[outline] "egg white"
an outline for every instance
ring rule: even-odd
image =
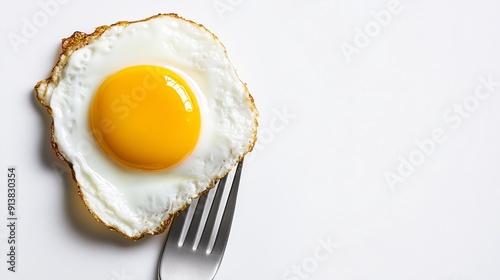
[[[114,25],[88,44],[71,53],[58,78],[41,84],[37,91],[39,99],[51,109],[54,122],[53,138],[60,154],[71,164],[85,203],[98,219],[130,238],[136,238],[148,233],[153,234],[158,232],[173,213],[184,207],[232,168],[237,162],[254,145],[256,130],[256,110],[244,84],[240,80],[226,55],[224,48],[216,38],[203,27],[175,16],[163,15],[127,25]],[[187,81],[196,97],[201,111],[201,130],[197,145],[191,154],[181,163],[173,168],[160,172],[146,172],[126,170],[111,160],[98,145],[90,130],[89,119],[89,108],[96,90],[107,77],[125,68],[136,65],[154,65],[172,69]]]

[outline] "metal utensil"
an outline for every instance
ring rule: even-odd
[[[221,263],[228,239],[235,208],[236,200],[243,163],[243,159],[232,172],[220,180],[215,188],[205,195],[192,202],[188,209],[182,211],[172,224],[158,262],[158,280],[204,280],[213,279]],[[227,180],[232,177],[230,192],[224,192]]]

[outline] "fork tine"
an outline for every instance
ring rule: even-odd
[[[229,236],[230,231],[235,208],[240,179],[243,165],[243,159],[238,164],[233,180],[230,191],[224,211],[218,232],[212,249],[212,253],[222,255],[226,247]]]
[[[180,236],[181,238],[182,229],[186,219],[187,213],[187,211],[182,211],[176,216],[178,217],[174,217],[173,221],[169,229],[167,237],[167,241],[172,242],[179,242]]]
[[[207,199],[207,195],[203,195],[198,198],[198,203],[197,203],[195,211],[188,229],[187,234],[184,241],[183,246],[194,246],[195,243],[198,230],[202,218],[205,205]]]
[[[228,176],[224,176],[218,183],[217,189],[212,203],[207,221],[205,225],[199,245],[199,249],[206,250],[209,246],[209,244],[216,221],[218,212],[222,199],[224,192],[227,179]]]

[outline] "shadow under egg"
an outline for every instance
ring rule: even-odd
[[[40,165],[49,170],[53,170],[53,162],[58,161],[62,162],[56,155],[51,146],[51,129],[52,119],[47,110],[37,99],[33,90],[29,95],[31,103],[35,110],[39,111],[40,121],[37,127],[41,127],[42,133],[39,140],[39,153],[40,157],[37,158],[40,160]]]

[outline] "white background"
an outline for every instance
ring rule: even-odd
[[[75,31],[91,32],[98,26],[122,20],[137,20],[159,13],[174,13],[203,24],[220,38],[240,76],[249,86],[261,114],[259,144],[246,161],[233,227],[226,254],[216,279],[235,280],[260,279],[423,280],[500,280],[500,86],[494,83],[500,82],[500,4],[496,1],[380,1],[287,0],[271,1],[230,0],[142,1],[66,0],[21,44],[17,45],[8,38],[22,35],[23,26],[44,11],[38,0],[4,1],[0,8],[1,86],[1,130],[0,231],[0,278],[4,280],[29,279],[75,279],[140,280],[155,279],[156,263],[165,234],[132,242],[96,223],[84,208],[69,174],[58,175],[53,166],[61,163],[50,149],[50,117],[34,97],[33,88],[36,82],[48,76],[60,50],[60,41]],[[10,164],[18,168],[18,273],[7,272],[7,250],[7,168]],[[392,186],[386,179],[388,173],[401,179]],[[489,91],[481,84],[481,79],[494,81]],[[430,140],[434,131],[441,132],[440,143]],[[416,144],[429,142],[426,155]],[[336,248],[324,249],[324,242],[335,243]],[[391,14],[380,24],[376,16]],[[402,162],[412,165],[399,173]],[[482,100],[473,95],[478,87]],[[465,105],[461,116],[456,109]]]

